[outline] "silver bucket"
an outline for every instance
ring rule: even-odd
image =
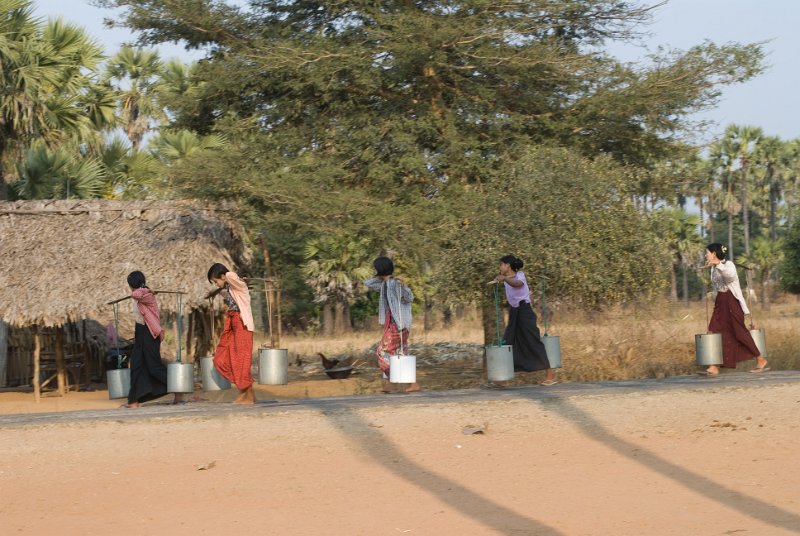
[[[116,399],[127,398],[130,390],[131,376],[131,370],[128,368],[124,368],[120,369],[107,370],[107,381],[109,397],[111,400]]]
[[[202,357],[200,359],[202,387],[204,391],[213,391],[226,390],[231,388],[231,384],[216,368],[211,357]]]
[[[283,385],[288,384],[288,349],[283,349],[263,348],[259,350],[259,383],[267,385]]]
[[[721,334],[715,333],[707,333],[705,334],[696,334],[695,338],[696,348],[696,361],[697,365],[702,366],[720,365],[723,361],[722,356],[722,338]]]
[[[171,393],[192,393],[194,390],[194,366],[190,363],[176,363],[167,364],[167,391]]]
[[[505,345],[499,346],[494,345],[485,347],[486,356],[487,376],[489,381],[507,381],[514,379],[513,349],[511,345]]]
[[[562,368],[560,345],[560,336],[543,336],[541,339],[544,345],[549,363],[552,369]]]
[[[390,368],[390,375],[389,379],[390,383],[416,383],[416,357],[413,355],[407,355],[397,354],[389,356]]]
[[[767,357],[768,355],[766,342],[765,337],[765,332],[764,328],[758,328],[749,330],[752,337],[762,357]]]

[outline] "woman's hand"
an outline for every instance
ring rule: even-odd
[[[404,283],[403,279],[400,277],[394,277],[394,278],[397,282],[398,283],[402,286]]]

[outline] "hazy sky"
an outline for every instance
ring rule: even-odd
[[[611,52],[627,61],[636,60],[660,45],[684,49],[700,43],[707,39],[718,43],[767,41],[769,70],[764,74],[745,84],[726,89],[718,107],[701,115],[700,118],[714,121],[718,125],[699,135],[701,140],[708,141],[730,123],[748,124],[762,127],[767,135],[777,135],[785,139],[800,137],[800,99],[790,96],[800,89],[800,72],[798,58],[800,50],[800,0],[671,0],[668,4],[656,10],[653,24],[646,29],[652,35],[644,41],[646,48],[615,44],[610,47]],[[133,42],[133,36],[124,30],[103,28],[103,18],[109,16],[109,12],[90,6],[88,0],[35,0],[38,14],[46,16],[59,16],[83,26],[112,53],[122,42]],[[189,59],[198,57],[197,52],[190,55],[179,46],[166,46],[161,48],[163,56]]]

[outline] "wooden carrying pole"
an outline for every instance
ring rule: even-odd
[[[55,355],[56,365],[57,383],[58,395],[62,397],[66,395],[66,379],[65,358],[64,335],[64,329],[63,325],[55,327]]]
[[[34,325],[33,329],[34,331],[34,368],[32,381],[33,385],[35,402],[40,402],[41,397],[40,374],[40,365],[41,343],[40,334],[38,325]]]

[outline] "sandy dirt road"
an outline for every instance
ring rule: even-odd
[[[611,389],[559,386],[557,391],[534,387],[498,393],[482,391],[426,397],[364,397],[302,405],[217,410],[212,404],[168,412],[156,409],[131,417],[110,410],[31,420],[34,416],[0,418],[0,533],[48,535],[235,534],[429,535],[472,534],[555,535],[712,535],[763,536],[800,534],[800,373],[788,373],[780,381],[739,383],[722,379],[660,388],[658,382]],[[487,428],[484,434],[463,435],[469,425]]]

